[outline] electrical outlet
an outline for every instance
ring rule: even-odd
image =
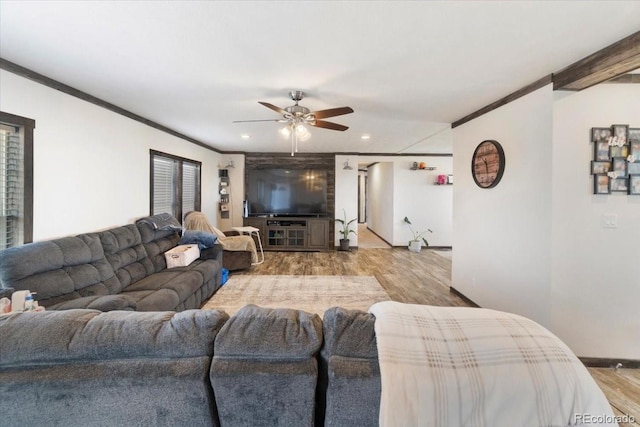
[[[604,228],[609,228],[613,229],[618,227],[618,214],[606,213],[602,215],[601,220],[601,227]]]

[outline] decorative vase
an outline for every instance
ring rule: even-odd
[[[349,251],[350,249],[350,240],[348,239],[340,239],[340,250],[343,251]]]
[[[421,252],[421,248],[422,246],[421,242],[416,240],[411,240],[413,241],[409,241],[408,249],[412,252],[418,253]]]

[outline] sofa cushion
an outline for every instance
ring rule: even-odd
[[[238,356],[250,356],[256,358],[265,357],[274,358],[283,357],[288,358],[292,357],[305,358],[315,355],[318,351],[322,342],[322,321],[318,315],[291,309],[272,309],[259,307],[251,304],[243,307],[227,322],[216,339],[216,355],[221,357]]]
[[[365,358],[378,359],[377,346],[374,327],[375,323],[375,317],[369,313],[358,310],[348,310],[337,306],[325,311],[323,318],[323,327],[324,341],[322,350],[325,354],[359,358]]]
[[[135,300],[125,295],[120,294],[116,295],[92,296],[73,299],[49,306],[48,309],[53,310],[86,309],[90,309],[103,311],[122,310],[128,310],[126,311],[136,310],[137,305]]]
[[[221,425],[242,426],[313,426],[318,369],[316,357],[321,341],[321,322],[318,315],[290,309],[270,309],[249,305],[238,311],[222,328],[215,341],[210,377],[216,401]]]
[[[216,407],[208,377],[215,335],[228,317],[225,312],[195,310],[176,313],[97,312],[90,310],[67,310],[69,311],[15,314],[0,319],[0,412],[3,426],[165,426],[193,425],[198,426],[218,426]]]
[[[212,356],[214,339],[220,328],[229,317],[226,313],[216,310],[189,310],[178,313],[172,312],[126,312],[120,311],[102,312],[94,310],[67,310],[61,311],[29,312],[0,317],[0,334],[4,343],[0,348],[0,367],[23,366],[31,364],[58,363],[72,360],[85,362],[91,360],[150,358],[181,358],[199,356]]]
[[[148,217],[137,220],[135,225],[138,229],[141,236],[141,240],[152,263],[154,271],[158,272],[167,268],[164,253],[169,250],[178,245],[180,238],[180,234],[174,228],[161,229],[155,227],[156,222],[153,221],[153,217]]]
[[[133,283],[142,279],[155,272],[153,265],[147,254],[142,242],[140,234],[136,226],[132,224],[129,224],[124,226],[118,227],[98,233],[104,250],[105,256],[111,265],[122,286],[123,290]]]
[[[324,312],[323,323],[324,340],[319,359],[318,394],[318,407],[316,425],[333,426],[364,426],[378,425],[378,420],[381,391],[381,382],[374,325],[375,317],[369,313],[357,310],[347,310],[343,308],[335,307]]]
[[[121,290],[121,284],[105,257],[99,236],[95,233],[74,236],[46,241],[32,243],[2,251],[0,258],[0,280],[3,288],[13,287],[17,290],[29,290],[36,293],[36,298],[41,305],[47,307],[82,297],[101,296],[116,294]]]

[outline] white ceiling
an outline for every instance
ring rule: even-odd
[[[233,124],[234,120],[278,118],[278,114],[256,103],[261,100],[282,107],[293,105],[287,93],[295,88],[308,94],[300,104],[314,110],[350,105],[355,113],[328,119],[351,127],[345,132],[311,128],[312,138],[299,146],[302,152],[410,153],[451,152],[450,123],[542,77],[558,70],[639,30],[640,1],[352,1],[214,1],[98,1],[76,2],[1,1],[0,6],[0,57],[88,93],[224,151],[288,152],[290,145],[277,131],[282,125],[274,122]],[[372,135],[367,142],[359,138],[364,134]],[[252,135],[250,140],[241,139],[242,134]]]

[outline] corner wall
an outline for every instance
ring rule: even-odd
[[[554,103],[553,118],[553,154],[552,283],[551,324],[554,332],[581,356],[594,357],[640,359],[640,312],[638,305],[640,298],[640,196],[617,193],[606,195],[593,195],[593,179],[590,173],[590,162],[593,158],[593,145],[590,141],[590,128],[595,127],[608,127],[614,124],[627,124],[640,129],[640,84],[602,84],[579,92],[558,92]],[[604,214],[617,214],[618,226],[614,229],[601,227]]]
[[[36,120],[34,135],[34,241],[100,230],[129,223],[149,214],[149,148],[202,162],[202,210],[212,223],[216,223],[218,172],[219,154],[87,102],[0,69],[0,110]]]
[[[453,188],[453,241],[452,286],[481,306],[521,314],[547,326],[549,325],[549,301],[551,293],[551,250],[552,101],[553,97],[552,87],[549,85],[454,129],[453,166],[455,181]],[[506,166],[501,182],[495,188],[483,189],[474,184],[471,174],[471,158],[476,146],[486,139],[497,140],[505,150]]]
[[[358,225],[358,176],[357,159],[355,156],[335,155],[335,181],[336,185],[335,198],[335,218],[344,219],[345,213],[347,221],[357,219],[349,227],[357,233]],[[339,246],[342,235],[339,231],[341,230],[341,224],[335,222],[334,243],[335,246]],[[350,246],[354,247],[358,245],[358,238],[357,234],[350,233],[348,237],[350,241]],[[348,160],[352,168],[351,170],[344,170],[344,164]]]
[[[604,84],[579,92],[571,93],[553,92],[549,85],[454,129],[454,245],[452,275],[452,286],[483,307],[513,312],[536,320],[556,334],[580,357],[640,359],[640,317],[637,306],[640,296],[640,197],[623,194],[593,195],[593,179],[590,173],[593,145],[590,141],[590,127],[607,127],[613,124],[627,124],[640,128],[640,86],[627,84]],[[472,180],[470,169],[473,150],[483,139],[496,139],[504,146],[507,166],[501,182],[492,190],[479,189]],[[602,214],[617,214],[618,229],[603,229]]]

